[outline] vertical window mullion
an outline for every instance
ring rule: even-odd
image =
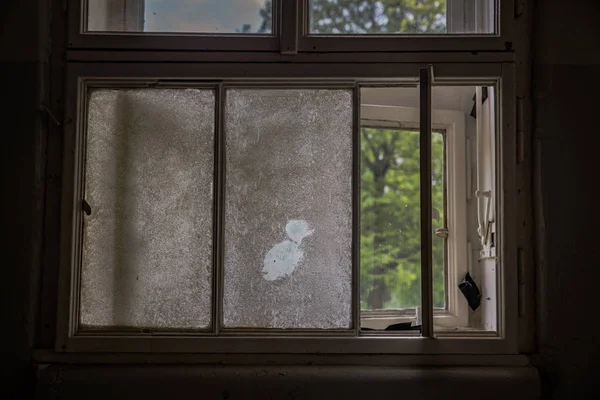
[[[421,333],[423,337],[433,338],[433,292],[432,253],[432,186],[431,133],[432,129],[431,114],[431,86],[433,78],[433,66],[428,66],[420,70],[420,83],[419,87],[420,95],[420,202],[421,236],[421,285],[422,307],[422,322]]]
[[[361,146],[360,142],[361,120],[361,90],[358,84],[354,87],[353,122],[353,136],[352,141],[353,145],[352,198],[353,203],[352,216],[352,272],[353,276],[352,289],[352,313],[353,327],[357,337],[361,329],[361,319],[360,290],[361,286],[360,279],[360,220],[361,196],[360,192],[361,166]]]
[[[298,0],[278,0],[274,2],[278,10],[274,14],[276,19],[280,20],[275,22],[278,27],[280,35],[280,50],[281,54],[297,54],[298,50],[298,30],[300,13],[299,12],[299,4]]]
[[[215,162],[214,166],[215,170],[215,185],[214,189],[215,197],[214,216],[213,263],[213,327],[214,333],[218,335],[222,324],[223,279],[224,231],[224,213],[225,179],[224,118],[225,91],[222,83],[216,87],[215,121]]]

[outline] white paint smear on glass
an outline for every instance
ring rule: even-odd
[[[286,232],[290,240],[286,240],[273,246],[267,253],[264,260],[264,266],[262,270],[263,278],[268,281],[272,281],[284,278],[290,276],[303,258],[303,252],[301,248],[301,240],[313,233],[306,221],[300,220],[289,220],[286,226]]]

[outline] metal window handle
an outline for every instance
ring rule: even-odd
[[[89,216],[92,214],[92,210],[91,207],[88,202],[84,199],[82,199],[82,209],[87,216]]]
[[[449,233],[448,229],[444,228],[437,228],[435,231],[435,235],[439,237],[447,238]]]

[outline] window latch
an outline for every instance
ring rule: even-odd
[[[87,216],[90,216],[92,212],[91,206],[89,204],[84,198],[82,201],[82,209]]]
[[[447,228],[437,228],[435,231],[435,235],[439,237],[446,238],[448,237],[449,231]]]

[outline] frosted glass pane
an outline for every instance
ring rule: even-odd
[[[85,218],[81,286],[80,323],[85,327],[207,328],[211,322],[212,218],[212,201],[214,116],[214,94],[212,90],[172,89],[149,89],[119,90],[104,89],[92,91],[89,98],[87,140],[85,197],[93,212]]]
[[[241,89],[227,91],[225,125],[226,145],[225,242],[223,319],[225,327],[286,328],[305,328],[309,329],[348,328],[352,326],[351,312],[352,274],[351,268],[352,208],[351,194],[352,168],[352,92],[348,90],[262,90]]]

